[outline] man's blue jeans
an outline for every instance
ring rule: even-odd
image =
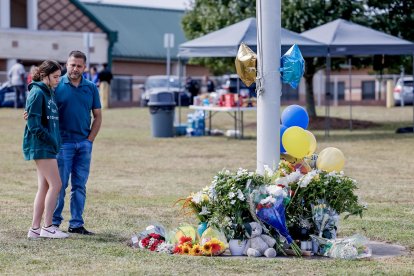
[[[92,148],[92,142],[85,140],[81,142],[63,143],[57,156],[59,171],[62,183],[62,187],[57,201],[57,205],[53,215],[53,225],[60,225],[63,220],[62,212],[64,207],[64,202],[67,186],[68,188],[69,177],[71,181],[70,206],[71,218],[69,222],[69,227],[74,228],[80,227],[84,225],[83,214],[86,198],[86,184],[88,179],[90,168]]]

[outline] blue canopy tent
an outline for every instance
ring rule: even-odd
[[[328,45],[327,64],[327,77],[326,110],[327,125],[326,130],[326,135],[328,134],[329,126],[329,91],[330,57],[350,56],[383,55],[413,55],[413,79],[414,77],[414,43],[372,29],[364,26],[360,25],[341,19],[338,19],[302,33],[302,36]],[[352,129],[352,99],[350,94],[350,128]],[[351,59],[349,59],[350,80],[351,82]]]

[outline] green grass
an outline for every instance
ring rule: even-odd
[[[381,274],[408,275],[414,273],[414,259],[412,255],[368,261],[344,261],[340,260],[283,258],[269,259],[170,256],[134,250],[127,246],[127,242],[133,233],[141,232],[150,222],[158,222],[171,229],[183,222],[195,223],[194,217],[182,217],[173,202],[208,185],[215,173],[223,168],[234,170],[240,166],[255,171],[256,161],[256,145],[255,112],[245,113],[247,139],[239,140],[222,137],[182,137],[163,139],[152,139],[150,129],[150,115],[146,108],[103,110],[104,122],[100,133],[94,145],[93,162],[88,187],[88,196],[85,214],[86,227],[99,234],[91,237],[74,236],[65,240],[50,240],[28,241],[25,237],[31,222],[32,206],[36,190],[36,172],[34,163],[24,161],[20,150],[24,125],[21,110],[0,109],[0,146],[1,150],[0,167],[0,274],[138,274],[143,275],[186,274],[255,275],[259,273],[268,275],[283,274],[309,275],[330,274]],[[414,134],[394,134],[397,127],[412,125],[413,111],[412,106],[401,108],[364,107],[353,106],[353,118],[381,123],[379,127],[361,130],[332,130],[329,137],[325,137],[324,131],[314,131],[318,144],[318,151],[329,146],[340,147],[347,159],[345,173],[360,182],[359,193],[369,208],[362,219],[354,217],[340,221],[339,236],[361,233],[371,239],[394,243],[406,246],[411,253],[414,249]],[[225,130],[232,128],[232,119],[225,114],[216,114],[213,127]],[[331,107],[331,116],[348,118],[349,107]],[[67,229],[68,199],[64,213],[65,221],[62,226]],[[189,110],[183,109],[183,119]],[[324,111],[322,107],[317,113],[323,115]]]

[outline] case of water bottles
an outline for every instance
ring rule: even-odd
[[[187,127],[186,132],[187,130],[187,136],[201,136],[205,135],[205,116],[204,111],[200,110],[198,110],[193,113],[188,114],[187,117]]]

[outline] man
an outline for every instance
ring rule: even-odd
[[[113,77],[112,73],[109,69],[107,64],[103,64],[103,69],[98,74],[98,83],[101,99],[102,104],[102,108],[108,108],[109,106],[110,86],[111,81]]]
[[[23,106],[26,102],[26,99],[25,70],[20,59],[17,59],[17,61],[10,69],[8,73],[9,80],[10,84],[14,89],[15,93],[15,100],[14,107],[17,108],[20,106],[20,98],[22,95],[23,99]]]
[[[62,181],[62,188],[59,195],[56,208],[53,215],[53,224],[58,228],[63,220],[62,211],[64,207],[64,200],[69,179],[71,179],[71,186],[70,207],[71,217],[69,224],[68,232],[89,235],[94,234],[84,228],[84,224],[83,215],[86,198],[86,185],[90,171],[91,155],[93,142],[99,131],[102,121],[101,105],[98,91],[96,85],[82,76],[86,66],[86,58],[85,54],[79,51],[72,51],[69,55],[66,65],[67,73],[63,76],[56,90],[56,99],[59,111],[60,134],[62,139],[62,143],[58,157],[57,155],[60,176]],[[91,125],[91,111],[93,116],[93,120]]]

